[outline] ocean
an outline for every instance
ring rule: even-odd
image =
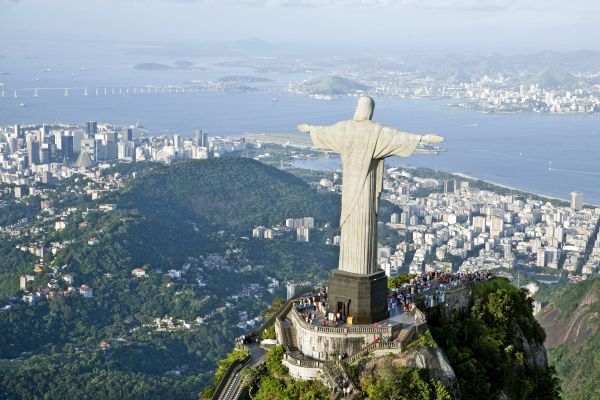
[[[303,74],[281,74],[259,75],[252,71],[233,68],[225,70],[215,67],[214,60],[206,61],[206,70],[136,71],[133,64],[144,59],[130,60],[111,67],[92,65],[81,69],[76,61],[62,64],[51,64],[38,60],[5,58],[0,60],[0,72],[9,71],[0,77],[6,97],[0,97],[0,125],[19,123],[83,122],[92,120],[126,126],[139,123],[153,134],[179,133],[183,136],[192,135],[195,129],[202,129],[212,135],[238,135],[244,133],[293,133],[299,123],[328,124],[352,117],[356,99],[351,97],[323,100],[291,95],[282,90],[288,82],[295,82],[303,78]],[[572,191],[584,192],[584,201],[600,205],[600,116],[579,115],[489,114],[446,108],[448,101],[389,98],[376,98],[375,120],[398,129],[414,133],[438,133],[447,138],[442,147],[447,150],[437,155],[417,155],[407,159],[391,159],[389,164],[427,167],[448,172],[458,172],[524,190],[567,199]],[[241,74],[268,77],[274,80],[261,91],[245,93],[216,92],[113,95],[95,95],[94,87],[120,88],[154,84],[181,84],[186,81],[215,79],[220,76]],[[321,169],[336,169],[336,158],[308,161],[303,166]],[[54,88],[40,90],[37,97],[25,88]],[[70,87],[69,96],[64,96],[64,87]],[[88,96],[82,95],[85,87],[90,91]],[[15,88],[19,89],[17,99],[13,96]],[[15,67],[23,63],[23,68]]]

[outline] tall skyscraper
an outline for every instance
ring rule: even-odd
[[[297,228],[297,241],[300,242],[309,242],[310,240],[310,229],[308,228],[301,227]]]
[[[61,132],[54,132],[52,136],[53,136],[53,141],[56,145],[56,149],[62,151],[62,140],[63,136]]]
[[[504,222],[501,218],[493,217],[491,219],[490,230],[490,234],[492,238],[496,237],[497,238],[501,237],[503,233],[504,227]]]
[[[19,139],[15,136],[11,136],[8,141],[9,145],[10,152],[12,153],[16,152],[19,148],[18,142],[19,144]]]
[[[47,164],[51,162],[51,152],[50,145],[46,143],[42,143],[40,149],[39,153],[40,159],[40,164]]]
[[[133,132],[131,128],[125,128],[121,130],[120,135],[120,141],[131,141],[133,138]]]
[[[28,165],[30,166],[35,165],[39,165],[40,163],[40,147],[39,142],[32,140],[27,143],[28,159]]]
[[[578,211],[582,209],[583,207],[583,193],[579,192],[572,192],[571,195],[571,199],[570,206],[572,210]]]
[[[177,150],[181,148],[182,147],[181,144],[180,135],[178,134],[174,134],[173,137],[173,145]]]
[[[39,131],[39,136],[38,140],[41,143],[47,142],[46,141],[50,134],[50,126],[43,124]]]
[[[482,216],[474,216],[472,220],[472,225],[476,233],[477,232],[486,232],[486,218]]]
[[[86,124],[86,133],[89,135],[95,135],[97,132],[97,122],[95,121],[88,121]]]
[[[136,151],[135,146],[135,142],[131,141],[122,141],[118,143],[118,159],[135,161],[136,157],[135,158]]]
[[[536,266],[539,267],[545,267],[546,265],[546,258],[545,249],[543,248],[539,248],[536,255]]]
[[[505,259],[511,259],[513,255],[512,254],[512,248],[511,243],[507,242],[503,244],[503,255]]]
[[[106,143],[117,143],[119,140],[119,136],[118,132],[114,131],[108,131],[106,135]]]
[[[308,228],[310,229],[314,228],[314,218],[312,217],[304,217],[302,220],[302,227]]]
[[[82,141],[84,138],[84,132],[82,131],[77,131],[73,132],[73,149],[74,153],[79,153],[81,150],[82,144],[81,146]]]
[[[114,160],[118,158],[118,144],[115,142],[110,142],[105,145],[105,160]]]
[[[60,157],[59,151],[56,144],[55,143],[53,139],[52,141],[47,144],[49,149],[49,162],[61,162],[62,160]],[[55,137],[51,138],[54,139],[54,138]]]
[[[456,188],[456,181],[454,180],[445,180],[444,183],[444,193],[454,193]]]
[[[208,134],[199,129],[198,128],[195,132],[195,145],[199,147],[204,147],[208,148],[209,143],[208,142]]]
[[[60,143],[61,141],[61,149],[62,155],[66,160],[70,161],[74,159],[74,137],[71,135],[67,135],[65,136],[61,136]]]

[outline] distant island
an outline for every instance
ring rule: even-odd
[[[259,77],[240,75],[239,76],[235,75],[226,76],[219,78],[219,82],[228,83],[259,83],[272,82],[272,80],[268,78],[263,77]]]
[[[297,89],[297,94],[306,94],[315,97],[329,97],[340,96],[359,93],[366,93],[371,87],[350,79],[338,76],[325,76],[303,82]]]
[[[174,65],[180,68],[190,68],[194,66],[195,64],[196,63],[186,60],[179,60],[175,62]]]
[[[170,66],[165,64],[155,63],[139,63],[141,64],[136,64],[133,69],[140,70],[167,70],[172,69],[174,68]]]
[[[166,64],[149,62],[136,64],[133,68],[137,70],[154,70],[161,71],[159,70],[182,69],[197,69],[195,70],[206,69],[204,68],[195,66],[195,63],[185,60],[176,60],[173,65],[168,65]]]

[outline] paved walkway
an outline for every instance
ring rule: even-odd
[[[252,343],[247,345],[247,347],[251,356],[251,359],[248,365],[253,367],[261,364],[265,361],[266,353],[265,349],[261,347],[258,343]]]
[[[241,373],[243,369],[249,366],[253,367],[264,363],[266,355],[266,351],[257,343],[251,343],[246,346],[250,354],[251,358],[245,366],[243,366],[230,377],[228,382],[223,389],[221,393],[216,394],[214,398],[221,400],[237,400],[242,392],[242,387],[243,381]]]
[[[401,323],[405,325],[412,325],[416,324],[415,317],[405,312],[404,313],[398,308],[390,309],[390,317],[375,324],[364,324],[366,325],[349,324],[342,322],[335,324],[331,321],[327,321],[327,326],[340,328],[351,327],[371,327],[375,326],[384,327],[392,326]],[[312,325],[319,326],[324,326],[324,320],[326,320],[326,316],[313,308],[309,308],[308,312],[315,315]],[[302,314],[301,310],[298,311]]]

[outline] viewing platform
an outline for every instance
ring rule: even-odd
[[[337,369],[331,364],[348,363],[373,352],[382,353],[397,353],[402,351],[402,347],[414,340],[426,328],[425,315],[415,307],[412,313],[404,312],[399,308],[390,307],[390,316],[382,321],[371,324],[352,324],[347,321],[333,321],[314,304],[296,303],[290,302],[275,318],[275,328],[278,340],[284,347],[285,353],[282,363],[287,367],[291,376],[297,379],[310,380],[319,380],[334,389],[337,384],[332,372]]]

